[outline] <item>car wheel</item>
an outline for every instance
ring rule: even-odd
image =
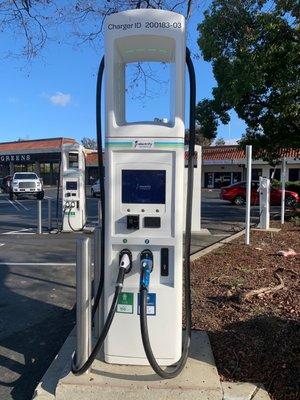
[[[43,200],[44,196],[44,192],[42,191],[43,192],[39,192],[36,197],[38,201],[39,200]]]
[[[93,189],[91,189],[91,193],[92,197],[96,197],[96,195]]]
[[[241,196],[236,196],[233,201],[234,204],[238,206],[241,206],[245,204],[245,199]]]
[[[289,196],[287,197],[286,197],[285,201],[285,205],[288,207],[293,207],[293,209],[296,205],[296,201],[294,197],[290,196]]]

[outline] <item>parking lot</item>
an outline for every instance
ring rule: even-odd
[[[74,305],[75,301],[75,246],[77,237],[81,237],[84,233],[69,233],[49,234],[47,230],[48,198],[52,199],[52,209],[53,225],[56,225],[56,209],[55,204],[56,192],[55,188],[47,188],[43,202],[43,222],[45,235],[36,235],[37,200],[33,199],[22,199],[10,202],[6,194],[0,195],[0,362],[0,400],[26,400],[31,398],[34,389],[75,323]],[[202,202],[203,227],[208,228],[213,235],[209,238],[200,237],[193,239],[197,246],[203,246],[219,240],[243,228],[244,224],[245,208],[234,206],[218,199],[218,191],[204,191]],[[87,205],[88,225],[95,226],[97,222],[98,199],[88,196]],[[258,222],[258,207],[253,207],[253,223]],[[279,212],[277,207],[272,212]]]

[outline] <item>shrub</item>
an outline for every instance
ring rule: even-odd
[[[296,181],[292,182],[287,180],[285,186],[286,190],[294,191],[294,192],[298,193],[299,196],[300,194],[300,181]],[[272,186],[275,188],[281,188],[281,182],[277,180],[273,180],[272,182]]]

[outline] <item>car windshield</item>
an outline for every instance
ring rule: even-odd
[[[14,175],[14,179],[27,180],[33,180],[38,179],[36,174],[32,173],[18,174],[18,173]]]

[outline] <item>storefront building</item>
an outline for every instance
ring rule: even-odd
[[[55,185],[59,175],[59,166],[61,155],[61,148],[63,143],[74,143],[75,139],[65,138],[55,138],[51,139],[46,139],[11,142],[0,143],[0,178],[20,171],[25,172],[36,172],[38,176],[42,178],[45,185]]]
[[[218,188],[232,184],[246,179],[246,156],[244,151],[237,146],[211,146],[203,148],[202,186],[206,188]],[[298,150],[291,150],[286,154],[287,166],[287,179],[290,181],[295,181],[300,180],[300,149]],[[261,176],[269,178],[273,175],[274,168],[262,160],[252,160],[252,180],[259,180],[260,175]],[[281,165],[275,168],[274,179],[280,180],[281,172]]]
[[[0,177],[11,175],[15,172],[20,171],[31,171],[35,172],[42,178],[45,185],[56,185],[59,174],[59,167],[62,145],[66,143],[74,143],[75,139],[59,137],[58,138],[34,140],[0,143]],[[245,179],[246,174],[246,170],[245,166],[246,160],[245,152],[237,146],[210,146],[203,148],[202,187],[209,188],[219,188]],[[298,150],[291,150],[287,155],[287,179],[291,181],[300,180],[300,149]],[[86,149],[86,183],[90,185],[94,183],[98,177],[98,156],[96,151]],[[261,160],[253,160],[252,171],[252,180],[258,180],[260,176],[271,177],[273,168],[265,162]],[[276,167],[274,178],[280,180],[281,167]]]

